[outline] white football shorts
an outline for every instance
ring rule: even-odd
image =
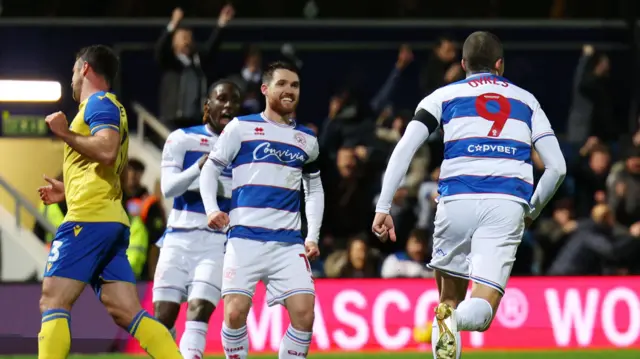
[[[253,297],[257,282],[262,279],[267,288],[267,305],[272,306],[278,304],[283,304],[285,299],[296,294],[308,294],[315,295],[315,288],[310,266],[305,254],[305,247],[301,244],[294,244],[271,241],[266,242],[239,238],[229,238],[224,259],[222,287],[222,296],[230,294],[239,294]]]
[[[167,232],[164,236],[154,278],[153,297],[153,302],[164,301],[176,303],[181,303],[187,300],[202,299],[217,305],[221,296],[222,267],[225,249],[226,235],[199,229],[192,230],[182,230]]]
[[[437,206],[433,239],[432,260],[428,266],[433,269],[452,276],[469,279],[474,282],[492,287],[503,294],[512,269],[516,253],[524,232],[524,217],[526,212],[525,205],[515,201],[504,199],[457,199],[459,200],[440,201]]]

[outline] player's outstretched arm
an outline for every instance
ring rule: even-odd
[[[536,141],[534,145],[544,164],[545,168],[544,172],[539,181],[532,197],[531,204],[532,210],[528,217],[532,220],[536,219],[546,205],[556,192],[564,180],[566,173],[566,163],[556,136],[549,135],[541,138]]]
[[[384,175],[381,193],[376,206],[376,213],[389,214],[393,198],[399,186],[409,167],[411,160],[418,149],[429,136],[430,130],[421,121],[412,120],[408,125],[403,136],[396,146],[391,156],[386,170]]]

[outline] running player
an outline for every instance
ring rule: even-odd
[[[40,195],[46,205],[66,200],[68,211],[54,238],[46,266],[40,302],[42,323],[39,335],[39,359],[65,359],[70,349],[70,310],[87,285],[91,285],[115,322],[138,340],[142,348],[155,358],[181,358],[179,350],[167,329],[142,309],[139,301],[133,272],[127,259],[126,252],[129,242],[129,220],[123,208],[120,176],[127,162],[128,144],[128,131],[127,116],[123,107],[109,91],[119,67],[119,60],[110,48],[102,45],[94,45],[82,49],[78,54],[73,68],[72,89],[74,99],[80,103],[78,112],[70,125],[62,111],[46,116],[46,122],[53,133],[65,142],[63,170],[64,183],[48,178],[50,185],[39,189]]]
[[[414,153],[439,125],[443,126],[445,148],[439,183],[440,200],[436,211],[433,251],[430,267],[435,270],[440,299],[434,323],[433,341],[434,357],[438,359],[452,359],[460,356],[460,339],[458,331],[483,331],[488,329],[504,292],[526,223],[534,220],[559,187],[566,173],[565,161],[548,119],[533,95],[502,77],[504,69],[503,48],[498,38],[488,32],[475,32],[464,41],[462,66],[467,74],[466,79],[438,89],[421,101],[403,137],[396,147],[389,162],[372,229],[383,240],[388,236],[395,241],[394,223],[389,213],[392,198]],[[534,193],[531,151],[533,145],[545,163],[545,170]],[[469,280],[474,282],[470,298],[465,300]]]
[[[240,90],[233,82],[223,80],[214,84],[204,108],[203,125],[177,130],[170,134],[163,149],[161,180],[161,189],[165,197],[175,197],[174,205],[169,217],[167,230],[162,240],[162,246],[154,278],[153,299],[156,317],[168,328],[173,328],[182,302],[188,298],[187,320],[184,333],[180,341],[180,349],[184,359],[203,358],[209,319],[220,299],[220,290],[222,279],[222,265],[225,248],[226,236],[221,230],[215,231],[209,228],[202,200],[198,188],[200,171],[225,125],[236,116],[240,108]],[[222,210],[228,212],[231,200],[231,172],[226,170],[220,176],[221,188],[217,200]]]
[[[224,299],[224,322],[221,335],[225,354],[228,359],[247,359],[249,345],[246,323],[257,281],[262,280],[267,286],[267,305],[283,304],[288,311],[291,323],[280,345],[279,359],[306,357],[312,334],[315,297],[314,284],[308,260],[320,255],[317,244],[324,207],[324,195],[316,160],[318,156],[318,142],[312,131],[296,123],[292,116],[300,94],[300,80],[295,67],[281,61],[270,65],[264,73],[261,90],[266,99],[266,110],[262,113],[236,118],[228,124],[203,168],[199,183],[210,227],[220,229],[230,224],[223,272],[222,295]],[[216,201],[218,179],[229,164],[232,168],[233,191],[230,216],[220,209]],[[304,187],[308,233],[304,241],[301,233],[300,206],[301,199],[300,188],[301,180]]]

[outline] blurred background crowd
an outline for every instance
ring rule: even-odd
[[[237,83],[243,91],[242,113],[259,112],[265,104],[260,92],[261,70],[266,61],[281,57],[302,67],[302,95],[298,120],[317,133],[321,148],[322,174],[326,204],[321,239],[322,259],[313,264],[317,277],[352,278],[429,277],[433,275],[424,265],[430,260],[438,176],[443,154],[442,133],[434,133],[411,161],[409,171],[394,198],[392,213],[397,224],[398,242],[379,243],[369,230],[387,161],[412,116],[417,102],[437,88],[464,78],[460,62],[460,43],[471,30],[450,34],[446,29],[427,39],[429,46],[416,48],[408,42],[394,44],[393,56],[385,56],[386,67],[371,68],[364,57],[352,64],[349,58],[308,61],[294,45],[287,43],[265,56],[260,38],[243,46],[239,56],[220,55],[227,39],[237,36],[234,23],[248,17],[309,19],[318,18],[466,18],[602,18],[623,19],[636,9],[625,1],[594,1],[590,7],[579,1],[551,0],[524,3],[498,0],[468,1],[434,1],[400,0],[396,2],[350,1],[349,7],[332,0],[238,0],[231,3],[215,0],[182,1],[179,8],[170,1],[118,0],[86,3],[78,0],[4,0],[3,16],[102,17],[166,17],[166,24],[158,30],[154,51],[157,80],[139,79],[129,72],[116,91],[127,104],[141,96],[125,85],[133,82],[158,83],[146,89],[158,98],[148,109],[169,130],[202,123],[202,104],[213,82],[225,77]],[[507,46],[505,76],[535,94],[547,112],[560,139],[569,170],[566,180],[539,220],[524,235],[513,271],[513,275],[640,275],[640,132],[635,101],[635,45],[618,52],[619,62],[608,53],[614,49],[583,42],[564,58],[574,68],[558,70],[552,61],[530,61],[522,55],[512,62]],[[151,279],[159,250],[153,245],[163,234],[167,210],[157,188],[146,188],[141,181],[146,169],[144,163],[133,152],[125,178],[125,205],[133,219],[130,259],[141,279]],[[64,204],[40,207],[41,211],[54,225],[59,224],[66,209]],[[207,32],[193,32],[184,22],[189,16],[212,19]],[[340,70],[340,80],[328,85],[304,76],[311,72],[329,73]],[[146,130],[146,138],[160,150],[165,138],[156,131]],[[560,72],[572,80],[556,82],[545,76],[543,84],[536,74]],[[38,223],[33,231],[46,243],[53,237]],[[537,177],[545,168],[535,151],[531,152]],[[508,37],[507,31],[496,31],[498,36]],[[374,87],[367,78],[379,79]],[[555,93],[562,93],[565,98],[557,99]]]

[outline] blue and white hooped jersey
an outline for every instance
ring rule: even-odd
[[[161,167],[176,167],[181,170],[185,170],[197,163],[202,157],[211,151],[219,137],[204,125],[175,130],[169,135],[163,150]],[[210,230],[207,224],[207,218],[199,189],[199,181],[197,177],[185,193],[174,198],[173,207],[169,216],[167,226],[169,231],[184,229],[203,229]],[[231,168],[224,170],[219,180],[218,203],[220,209],[228,213],[231,202]]]
[[[533,170],[531,156],[532,145],[541,138],[554,135],[549,120],[532,94],[499,76],[484,73],[473,75],[463,80],[443,87],[435,91],[420,102],[416,112],[422,109],[428,111],[439,121],[444,132],[444,159],[442,163],[438,189],[443,201],[464,198],[506,198],[529,204],[534,190]]]
[[[297,124],[286,125],[273,122],[267,119],[260,113],[236,118],[228,124],[216,144],[210,157],[217,166],[225,168],[230,165],[232,169],[232,199],[231,204],[229,238],[240,238],[264,241],[275,241],[291,243],[302,243],[300,206],[302,201],[300,190],[303,175],[313,177],[320,176],[315,162],[319,152],[317,139],[312,131],[305,127]]]

